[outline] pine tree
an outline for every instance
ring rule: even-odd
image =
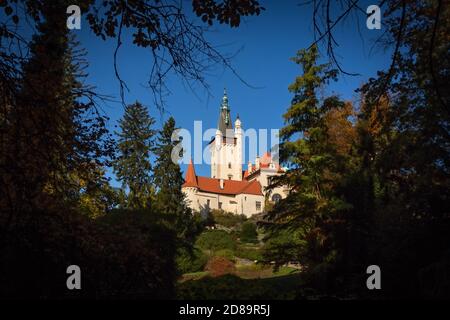
[[[154,168],[154,182],[157,189],[156,203],[159,212],[168,216],[170,220],[174,222],[175,229],[179,237],[183,240],[192,240],[197,230],[191,210],[187,206],[185,200],[185,196],[181,189],[182,185],[184,181],[180,167],[175,158],[182,155],[173,154],[175,145],[180,142],[175,137],[172,141],[172,136],[176,128],[174,117],[170,117],[164,125],[158,136],[155,150],[156,162]]]
[[[313,268],[322,265],[327,268],[337,263],[342,254],[342,244],[339,244],[339,234],[342,223],[342,214],[349,209],[348,205],[336,190],[340,182],[340,175],[345,162],[340,154],[341,152],[334,144],[336,137],[334,133],[336,129],[330,127],[329,118],[334,115],[333,110],[345,108],[345,103],[334,96],[323,99],[318,98],[319,88],[336,78],[336,71],[331,69],[328,64],[317,64],[318,50],[314,45],[311,49],[299,51],[293,61],[302,67],[303,72],[288,89],[294,94],[291,105],[284,115],[286,125],[280,131],[281,144],[280,149],[280,160],[287,165],[289,169],[286,174],[273,179],[273,186],[287,185],[292,189],[287,198],[280,201],[267,215],[268,220],[272,222],[269,229],[268,238],[270,246],[266,252],[267,259],[275,259],[279,265],[294,260]],[[286,230],[290,230],[290,234],[296,237],[286,237]],[[292,248],[294,242],[297,248]]]
[[[113,166],[118,180],[122,182],[122,187],[127,190],[127,194],[125,202],[121,204],[123,207],[137,209],[150,207],[151,202],[154,195],[151,178],[152,169],[150,159],[151,153],[154,143],[153,139],[155,132],[151,126],[156,122],[149,114],[146,108],[140,102],[136,102],[127,106],[123,117],[119,122],[121,132],[117,132],[119,154],[115,160]]]
[[[182,175],[179,165],[172,160],[172,151],[177,142],[178,141],[172,141],[172,135],[175,129],[175,121],[173,117],[170,117],[164,125],[157,138],[156,146],[154,151],[156,158],[154,169],[154,182],[158,192],[157,195],[158,208],[165,213],[179,216],[185,212],[186,208],[183,202],[184,196],[181,187],[184,181]]]

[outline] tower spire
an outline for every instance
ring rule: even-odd
[[[224,88],[224,92],[222,100],[222,104],[221,105],[222,109],[228,110],[228,99],[227,95],[226,88]]]
[[[229,132],[227,135],[227,130],[229,129],[233,129],[232,126],[230,114],[230,110],[228,102],[228,98],[226,90],[226,88],[224,88],[224,94],[222,99],[220,111],[219,115],[218,128],[224,137],[229,135]]]
[[[186,187],[198,187],[197,180],[197,179],[194,166],[191,157],[185,176],[185,182],[183,186]]]

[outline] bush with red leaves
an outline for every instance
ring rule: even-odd
[[[230,274],[234,273],[236,269],[234,263],[224,257],[216,256],[209,260],[206,266],[205,270],[209,272],[211,276],[216,277],[221,276],[226,274]]]

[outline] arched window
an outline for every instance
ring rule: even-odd
[[[231,169],[231,163],[228,163],[228,168]]]
[[[280,201],[281,199],[281,195],[277,193],[276,193],[272,195],[272,201],[276,203]]]

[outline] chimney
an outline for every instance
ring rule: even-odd
[[[260,167],[260,157],[258,157],[260,156],[256,157],[255,162],[255,168],[257,171]]]
[[[248,165],[248,172],[251,173],[252,169],[252,164],[249,160]]]
[[[219,182],[220,189],[224,189],[224,179],[220,179]]]

